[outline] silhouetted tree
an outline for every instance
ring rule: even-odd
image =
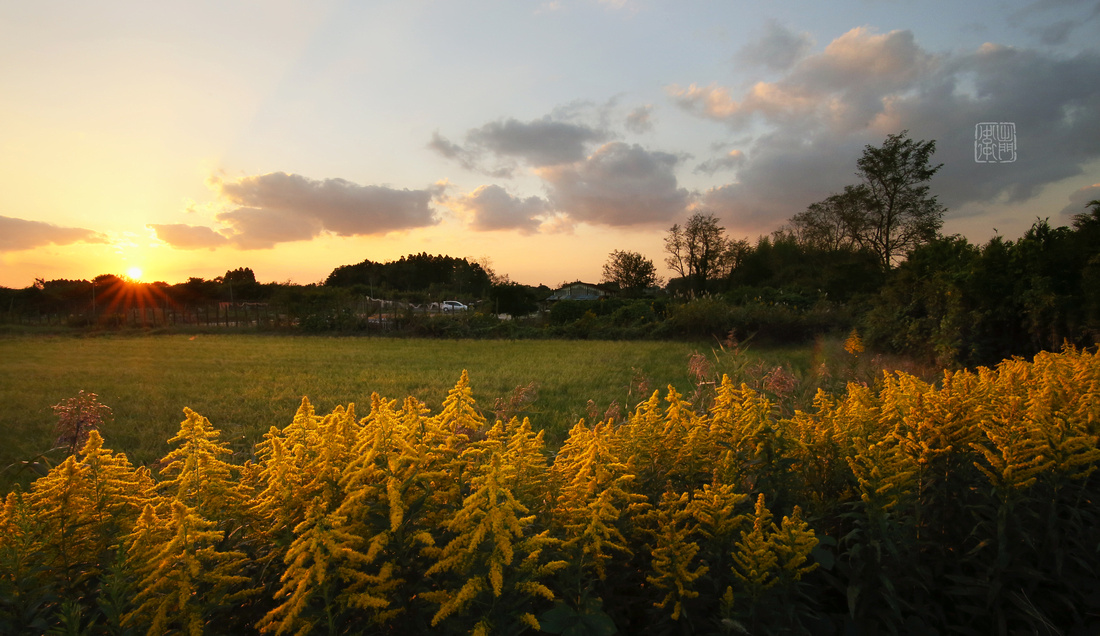
[[[224,282],[241,283],[257,283],[255,275],[252,269],[245,267],[227,271],[226,274],[222,277]]]
[[[615,250],[611,252],[603,268],[603,282],[616,284],[625,295],[637,295],[652,287],[661,285],[661,280],[656,271],[653,261],[636,252]]]
[[[895,261],[909,251],[936,238],[943,221],[945,208],[939,204],[936,196],[930,195],[928,183],[943,165],[931,165],[930,160],[935,150],[935,141],[915,141],[908,138],[908,130],[899,134],[889,135],[881,147],[866,146],[861,158],[857,160],[857,175],[862,182],[811,206],[791,220],[792,231],[799,239],[815,245],[837,249],[853,243],[876,254],[883,269],[888,270],[895,265]]]
[[[537,310],[539,295],[537,289],[513,282],[503,282],[492,286],[488,295],[494,311],[515,316],[522,316],[530,314]]]
[[[443,294],[460,295],[467,297],[487,297],[491,284],[489,276],[478,263],[471,263],[465,259],[440,255],[435,256],[422,253],[403,257],[397,261],[381,264],[366,260],[358,264],[337,267],[326,279],[325,286],[349,287],[355,285],[369,285],[379,292],[432,292],[433,297]]]
[[[702,213],[694,213],[683,227],[676,223],[669,230],[665,239],[666,263],[670,268],[689,281],[691,291],[695,296],[707,290],[707,282],[711,280],[725,278],[734,264],[736,243],[725,236],[725,230],[714,215]]]

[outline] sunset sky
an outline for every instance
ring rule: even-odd
[[[757,2],[624,0],[327,2],[321,1],[62,2],[46,1],[0,3],[0,287],[27,287],[38,279],[84,279],[141,268],[143,280],[175,283],[250,266],[261,282],[318,283],[340,264],[389,260],[420,252],[490,260],[495,271],[527,284],[598,281],[609,251],[639,251],[663,267],[666,229],[699,210],[716,214],[733,237],[756,240],[811,204],[855,182],[855,163],[864,146],[906,129],[915,140],[935,139],[942,168],[931,186],[948,210],[944,230],[983,243],[996,233],[1016,239],[1040,216],[1060,226],[1100,194],[1100,7],[1096,0],[901,2],[878,0]],[[983,122],[1015,123],[1016,161],[975,162],[975,126]]]

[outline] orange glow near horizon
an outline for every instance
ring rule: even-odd
[[[131,280],[135,282],[139,282],[142,280],[143,272],[142,268],[135,266],[133,266],[127,269],[127,277]]]

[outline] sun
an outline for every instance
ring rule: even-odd
[[[141,280],[143,273],[142,268],[136,266],[132,267],[127,270],[127,277],[132,280],[136,282]]]

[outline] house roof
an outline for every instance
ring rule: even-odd
[[[602,286],[597,284],[587,283],[580,281],[577,281],[563,285],[554,291],[554,293],[546,300],[562,300],[566,299],[577,300],[595,300],[607,296],[610,292]]]

